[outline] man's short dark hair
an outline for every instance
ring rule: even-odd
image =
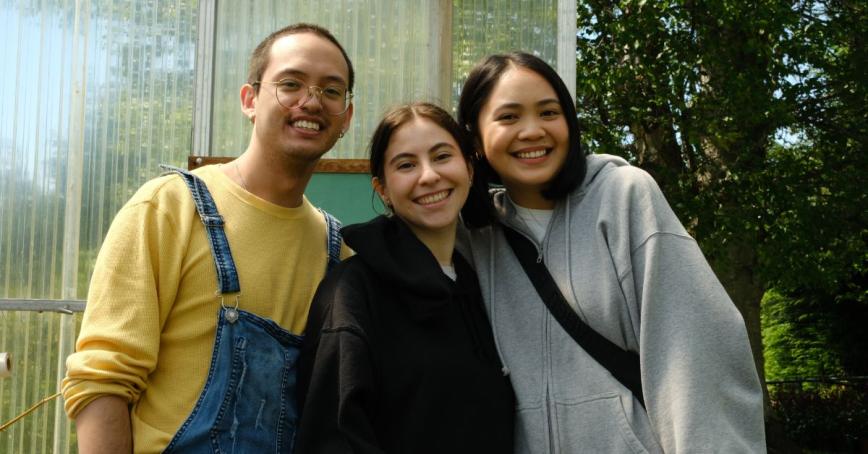
[[[330,31],[318,25],[306,23],[296,23],[283,28],[272,33],[259,43],[252,53],[250,59],[247,81],[247,83],[253,85],[258,92],[259,85],[254,84],[260,81],[270,61],[270,51],[272,46],[275,41],[282,37],[295,34],[306,33],[311,33],[323,38],[331,42],[339,49],[345,60],[347,65],[349,78],[348,83],[348,89],[351,93],[354,85],[354,71],[352,63],[348,55],[343,47],[333,35]]]

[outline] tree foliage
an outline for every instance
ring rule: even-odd
[[[699,242],[745,319],[761,372],[760,303],[765,290],[775,287],[781,295],[816,311],[847,300],[865,305],[865,193],[857,173],[866,166],[865,38],[868,34],[864,5],[846,1],[768,1],[746,2],[677,0],[604,2],[593,0],[581,2],[577,14],[578,108],[586,142],[592,150],[623,155],[655,176],[678,214]],[[830,320],[829,329],[841,328],[841,320]]]
[[[758,308],[764,287],[756,275],[762,213],[760,205],[753,203],[765,168],[766,153],[775,131],[787,122],[785,103],[774,95],[785,75],[778,45],[794,18],[788,6],[770,2],[730,3],[677,0],[657,2],[636,1],[616,3],[589,1],[578,8],[578,109],[591,148],[628,157],[656,178],[684,223],[700,241],[726,287],[746,318],[755,353],[760,352]]]
[[[770,298],[764,311],[764,334],[768,341],[766,357],[773,361],[767,372],[784,376],[819,376],[834,373],[859,376],[868,374],[868,338],[863,327],[868,318],[868,301],[865,288],[868,229],[865,207],[868,200],[861,174],[868,163],[868,86],[865,75],[868,22],[865,5],[857,2],[831,1],[796,4],[799,23],[789,31],[786,49],[787,77],[780,91],[793,116],[787,130],[795,136],[789,143],[773,147],[769,155],[774,164],[768,171],[768,178],[776,186],[766,192],[767,210],[775,219],[766,228],[767,234],[761,257],[763,278],[787,298]],[[807,347],[804,342],[824,341],[825,350]],[[775,333],[784,334],[788,342],[775,345]],[[829,360],[838,363],[838,371],[827,370]],[[795,364],[781,360],[788,357],[798,359]]]

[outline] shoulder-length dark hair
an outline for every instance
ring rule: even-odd
[[[474,187],[478,186],[487,192],[489,183],[501,184],[500,178],[489,164],[482,149],[482,142],[479,129],[479,115],[500,78],[511,68],[525,68],[538,74],[550,84],[557,95],[569,132],[569,148],[563,167],[542,192],[542,196],[553,201],[567,197],[583,180],[586,172],[586,159],[581,147],[581,141],[575,105],[568,89],[560,77],[553,68],[540,58],[524,52],[513,52],[506,54],[496,54],[488,56],[471,70],[461,92],[458,110],[458,122],[470,133],[477,148]],[[492,211],[488,210],[463,211],[465,222],[471,226],[480,226],[488,224],[489,220],[482,219],[481,216],[490,215]]]

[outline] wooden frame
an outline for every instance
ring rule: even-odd
[[[320,159],[315,170],[316,173],[345,173],[350,174],[365,173],[369,173],[369,161],[366,159]],[[187,166],[189,170],[193,170],[197,168],[205,165],[230,162],[236,158],[232,157],[208,156],[188,156]]]

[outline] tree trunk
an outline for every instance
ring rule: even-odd
[[[754,359],[761,382],[765,384],[764,371],[764,362],[761,331],[760,311],[761,301],[765,290],[762,284],[755,274],[758,267],[755,243],[745,239],[731,241],[724,247],[720,257],[711,260],[712,267],[734,303],[743,316],[752,350]],[[765,407],[768,408],[768,397],[767,388],[763,386]]]

